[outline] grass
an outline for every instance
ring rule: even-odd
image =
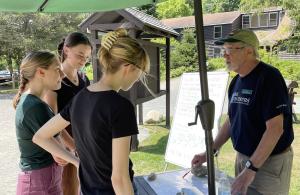
[[[0,94],[16,94],[18,91],[18,89],[8,89],[4,90],[0,90]]]
[[[13,87],[13,86],[11,82],[10,82],[6,84],[0,83],[0,94],[16,94],[18,90],[18,84],[17,82],[14,90]]]
[[[169,130],[161,125],[154,126],[146,125],[148,126],[143,126],[149,130],[150,136],[144,141],[140,144],[138,152],[131,153],[131,158],[134,164],[135,175],[147,175],[153,172],[163,172],[165,164],[164,157],[166,147],[168,138]],[[290,191],[289,195],[295,195],[299,194],[300,190],[300,124],[294,124],[294,128],[295,138],[293,144],[294,156],[292,172]],[[234,176],[234,168],[235,152],[232,147],[231,141],[228,141],[223,147],[216,161],[219,165],[219,169],[225,172],[230,176]],[[175,165],[169,164],[167,170],[172,170],[179,169],[179,167]],[[297,116],[300,118],[300,115]]]
[[[133,161],[135,174],[138,175],[142,175],[149,174],[152,172],[163,172],[165,167],[164,155],[167,143],[169,130],[168,130],[162,126],[155,126],[147,125],[149,126],[145,126],[148,130],[150,135],[146,140],[139,145],[139,149],[138,152],[132,152],[131,155],[131,160]],[[168,166],[167,170],[172,170],[180,168],[176,166],[171,164],[168,164]]]

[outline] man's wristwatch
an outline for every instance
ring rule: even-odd
[[[255,172],[259,171],[258,170],[258,168],[254,167],[251,161],[249,160],[247,160],[245,166],[245,167],[254,171]]]

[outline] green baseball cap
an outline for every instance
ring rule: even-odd
[[[259,48],[259,41],[256,35],[253,31],[246,29],[238,29],[240,30],[236,30],[230,33],[227,37],[220,39],[216,41],[215,42],[216,45],[222,45],[226,42],[243,42],[254,47],[255,48]]]

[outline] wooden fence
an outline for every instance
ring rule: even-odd
[[[300,54],[285,53],[279,53],[278,56],[280,59],[287,60],[291,60],[300,61]]]

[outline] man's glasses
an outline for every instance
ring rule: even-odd
[[[221,51],[221,55],[225,55],[223,54],[229,55],[233,53],[233,51],[240,50],[246,47],[238,47],[236,48],[222,48]]]

